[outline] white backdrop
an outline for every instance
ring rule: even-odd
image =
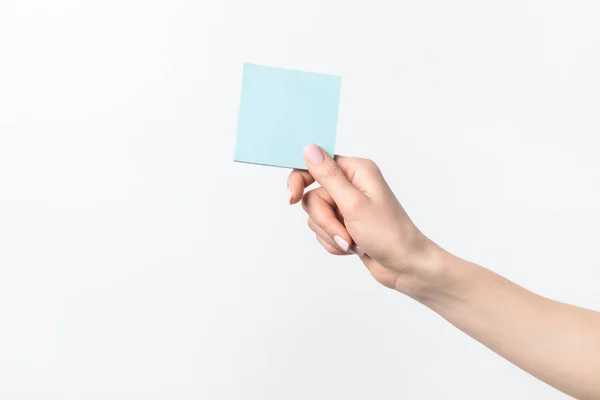
[[[376,159],[413,219],[425,233],[454,253],[484,265],[545,296],[600,310],[598,239],[600,235],[600,161],[598,157],[600,126],[600,14],[597,1],[330,1],[52,0],[0,1],[0,397],[6,399],[500,399],[565,398],[475,342],[414,301],[378,286],[356,259],[330,257],[315,242],[300,208],[286,206],[286,170],[232,163],[243,61],[342,75],[342,88],[337,153]]]

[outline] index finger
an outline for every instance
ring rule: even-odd
[[[294,169],[290,174],[287,181],[288,191],[288,200],[290,204],[295,204],[299,202],[303,197],[304,189],[311,185],[315,180],[309,172],[305,170]]]

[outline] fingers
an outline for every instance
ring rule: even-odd
[[[320,236],[317,233],[316,237],[317,241],[321,244],[323,248],[331,254],[336,255],[349,255],[349,253],[344,252],[337,247],[335,247],[325,239]]]
[[[329,252],[336,255],[349,255],[352,253],[343,251],[337,243],[324,231],[309,217],[308,220],[308,225],[310,229],[314,232],[318,242]]]
[[[291,204],[295,204],[301,200],[304,192],[304,189],[309,186],[315,181],[308,171],[294,169],[289,175],[287,184],[288,188],[288,202]]]
[[[336,155],[333,165],[337,164],[345,176],[347,181],[359,191],[368,197],[379,192],[381,188],[388,185],[381,185],[383,177],[377,165],[372,161],[367,159],[352,157],[347,157]],[[301,200],[304,190],[316,181],[309,171],[294,169],[290,174],[287,181],[288,195],[288,200],[290,204],[296,204]],[[346,209],[350,208],[358,200],[360,203],[361,198],[357,197],[348,201],[341,207]],[[323,154],[324,158],[331,160],[326,153],[319,149]],[[334,174],[339,173],[339,171],[335,171]]]
[[[359,204],[368,200],[364,193],[358,190],[348,179],[339,165],[325,152],[320,148],[314,144],[310,144],[305,148],[304,153],[305,162],[310,173],[314,178],[331,196],[337,205],[343,213],[350,212]]]
[[[309,217],[308,220],[308,225],[311,230],[316,234],[317,238],[319,238],[326,242],[337,250],[335,253],[330,251],[330,253],[338,255],[347,255],[354,254],[362,258],[366,256],[363,250],[354,243],[352,243],[350,247],[348,252],[343,252],[341,249],[339,244],[337,243],[322,229]],[[323,246],[328,250],[329,246]],[[321,240],[318,241],[321,243]]]
[[[339,248],[345,252],[348,252],[352,243],[352,239],[344,226],[337,217],[336,213],[334,209],[335,205],[330,195],[322,188],[317,188],[306,193],[302,201],[302,206],[309,216],[311,221],[318,226],[324,235],[332,239]]]

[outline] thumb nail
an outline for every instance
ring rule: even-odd
[[[321,149],[317,146],[314,144],[309,144],[304,150],[304,155],[307,160],[313,165],[319,165],[324,160],[324,156]]]

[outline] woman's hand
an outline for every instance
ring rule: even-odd
[[[560,303],[537,295],[484,268],[445,252],[422,234],[409,218],[390,189],[376,165],[372,161],[356,158],[336,157],[336,162],[314,144],[305,148],[305,161],[309,171],[293,170],[288,180],[290,203],[301,201],[309,217],[309,227],[316,233],[318,241],[331,253],[340,255],[352,252],[358,254],[376,280],[384,285],[411,296],[436,312],[460,329],[526,371],[568,394],[581,399],[600,399],[600,313]],[[322,186],[303,195],[304,188],[316,181]]]
[[[338,255],[357,254],[377,281],[387,287],[395,289],[412,296],[419,296],[424,278],[434,272],[434,255],[438,249],[433,243],[421,233],[410,219],[386,182],[375,163],[367,159],[344,157],[339,156],[334,160],[316,145],[312,144],[306,147],[304,154],[308,171],[294,170],[288,178],[289,202],[294,204],[302,200],[302,205],[308,216],[308,225],[316,234],[317,241],[330,253]],[[312,184],[315,180],[322,186],[303,194],[305,188]]]

